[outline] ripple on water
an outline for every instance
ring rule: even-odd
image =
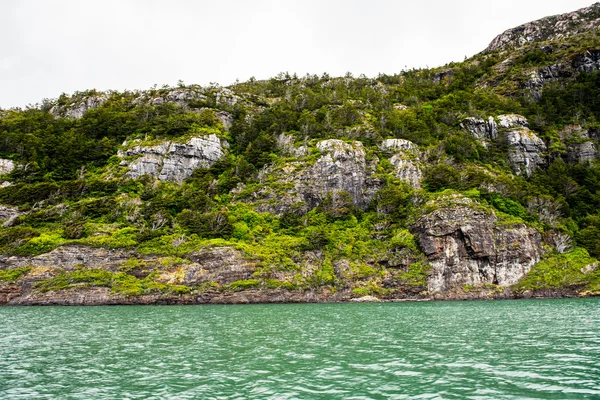
[[[0,399],[164,399],[168,398],[263,399],[332,398],[363,399],[503,399],[554,398],[561,399],[600,398],[600,299],[533,301],[306,305],[282,305],[178,307],[92,307],[0,308]]]

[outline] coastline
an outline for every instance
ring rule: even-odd
[[[38,293],[40,292],[22,293],[17,286],[0,289],[0,306],[93,306],[116,305],[158,305],[259,304],[316,303],[390,302],[464,301],[477,300],[503,300],[598,297],[599,293],[581,293],[573,289],[547,289],[515,293],[508,288],[501,292],[492,293],[481,290],[467,292],[460,290],[430,294],[426,293],[409,296],[355,296],[348,290],[333,292],[329,290],[323,290],[319,292],[311,291],[272,289],[256,289],[233,292],[208,292],[193,294],[176,295],[168,294],[154,294],[134,296],[127,296],[119,294],[114,294],[107,288],[93,288],[71,289],[56,292]]]

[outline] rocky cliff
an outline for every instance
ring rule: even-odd
[[[492,211],[479,208],[476,202],[460,197],[454,197],[448,200],[453,204],[425,214],[412,225],[411,230],[418,239],[420,247],[428,258],[432,267],[431,274],[428,280],[428,288],[430,292],[445,291],[461,285],[477,286],[486,284],[504,286],[509,286],[519,281],[540,260],[542,253],[542,239],[539,232],[522,224],[503,224]]]
[[[598,29],[600,26],[600,3],[596,3],[591,6],[572,12],[548,17],[521,25],[517,27],[509,29],[493,39],[486,50],[490,51],[505,50],[521,46],[533,42],[559,39]]]
[[[146,175],[164,181],[181,182],[187,178],[198,168],[208,168],[221,158],[228,147],[228,143],[213,134],[208,136],[194,137],[185,143],[178,143],[171,141],[165,142],[152,146],[143,146],[132,143],[123,143],[130,148],[118,152],[118,156],[123,158],[120,165],[128,168],[127,176],[134,179]]]

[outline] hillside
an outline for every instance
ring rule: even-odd
[[[287,72],[265,81],[252,80],[227,87],[186,85],[128,92],[81,91],[25,109],[0,110],[0,304],[79,304],[292,302],[362,299],[496,298],[599,295],[600,286],[600,166],[598,152],[600,129],[600,2],[588,8],[532,22],[500,34],[485,51],[460,63],[375,77],[290,76]]]

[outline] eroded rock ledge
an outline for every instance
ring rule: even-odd
[[[447,291],[457,286],[489,284],[503,286],[508,286],[517,282],[528,273],[533,266],[540,260],[542,253],[542,238],[538,231],[523,224],[504,224],[492,213],[487,210],[477,209],[475,204],[469,204],[462,198],[457,205],[441,208],[424,215],[412,225],[411,231],[418,239],[420,247],[427,257],[432,267],[431,274],[428,280],[428,288],[430,292]]]

